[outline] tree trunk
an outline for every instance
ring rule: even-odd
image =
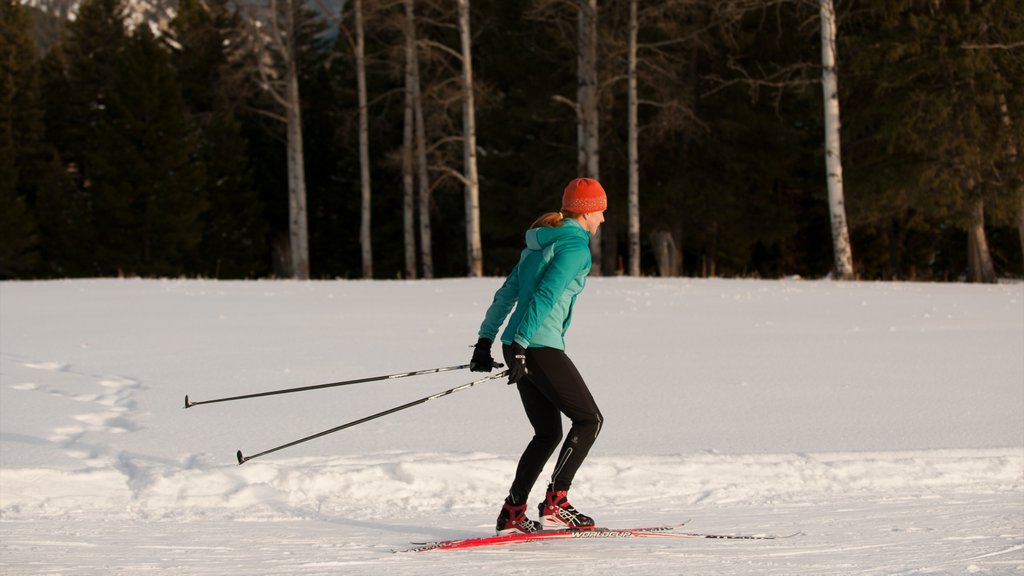
[[[638,118],[637,57],[638,26],[637,13],[637,0],[630,0],[629,44],[628,67],[628,161],[629,165],[628,194],[628,212],[629,276],[640,277],[641,267],[639,201]]]
[[[836,62],[836,19],[832,0],[820,0],[822,73],[825,125],[825,151],[828,194],[834,253],[834,263],[833,276],[838,279],[853,279],[853,261],[845,210],[842,168],[840,150],[840,111]]]
[[[462,51],[463,93],[464,167],[468,273],[470,277],[482,277],[482,250],[480,232],[479,199],[479,187],[476,152],[475,114],[470,25],[470,7],[469,0],[457,0]]]
[[[309,259],[306,197],[301,110],[298,81],[296,54],[294,42],[294,12],[292,3],[288,2],[286,12],[287,39],[286,86],[286,131],[288,167],[289,207],[289,238],[292,277],[301,280],[309,279],[310,270]]]
[[[414,9],[414,0],[405,0],[406,15],[411,43],[413,47],[411,67],[412,73],[411,83],[413,92],[413,103],[415,126],[414,134],[418,180],[419,201],[418,205],[419,219],[420,255],[422,270],[422,277],[428,279],[433,278],[433,268],[430,209],[431,188],[428,173],[422,100]]]
[[[970,220],[970,225],[968,231],[968,281],[976,283],[993,283],[997,281],[991,256],[988,246],[984,226],[984,200],[978,195],[972,202]],[[972,179],[966,187],[971,193],[976,186]]]
[[[709,227],[709,232],[702,265],[704,277],[709,278],[717,277],[717,251],[719,235],[719,225],[717,220],[712,220]]]
[[[417,80],[414,87],[415,93],[415,104],[416,142],[419,191],[419,225],[422,277],[429,279],[434,277],[433,269],[432,244],[431,215],[430,211],[432,190],[428,173],[424,128],[423,108],[419,80],[419,76],[417,71]]]
[[[1024,257],[1024,194],[1021,194],[1019,205],[1018,218],[1018,233],[1021,246],[1022,257]]]
[[[362,274],[365,279],[373,279],[373,263],[371,229],[371,188],[369,158],[367,90],[366,88],[364,45],[364,32],[362,12],[362,0],[354,0],[354,10],[356,33],[356,54],[357,82],[359,113],[359,146],[361,185],[361,211],[360,242],[362,258]]]
[[[406,19],[405,26],[405,62],[404,113],[402,159],[403,203],[402,207],[405,266],[405,278],[416,279],[416,249],[414,204],[415,200],[415,191],[413,167],[414,127],[414,96],[413,84],[415,77],[413,66],[416,50],[415,39],[411,29],[413,22],[411,11],[412,0],[405,0]]]
[[[600,181],[599,158],[599,129],[597,51],[597,0],[579,0],[578,32],[579,43],[578,64],[578,90],[577,99],[579,110],[579,127],[578,131],[579,143],[579,174],[595,179]],[[600,232],[591,235],[590,243],[592,258],[596,265],[591,268],[591,275],[602,275],[602,254]]]
[[[682,269],[682,258],[681,251],[677,246],[674,240],[672,232],[667,231],[658,231],[650,233],[650,239],[660,277],[671,277],[680,276]]]
[[[1007,159],[1011,165],[1017,162],[1019,152],[1017,143],[1012,131],[1013,129],[1013,120],[1010,115],[1008,103],[1005,94],[999,94],[999,106],[1003,125],[1009,133],[1006,150]],[[1015,191],[1019,199],[1018,208],[1018,220],[1017,224],[1022,258],[1024,258],[1024,190],[1022,190],[1020,180],[1016,180],[1018,189]]]

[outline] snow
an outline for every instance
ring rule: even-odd
[[[560,541],[464,551],[392,554],[416,541],[489,535],[529,429],[514,390],[495,380],[238,465],[235,451],[250,455],[474,380],[484,375],[461,371],[184,408],[185,394],[193,401],[466,363],[485,309],[501,278],[422,281],[316,281],[90,280],[0,283],[0,574],[137,574],[242,575],[551,573],[598,574],[1024,574],[1024,284],[976,285],[665,279],[592,278],[577,304],[567,350],[588,381],[607,422],[572,491],[572,503],[607,527],[636,527],[688,521],[687,531],[800,536],[764,541],[628,539]]]

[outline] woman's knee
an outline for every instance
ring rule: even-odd
[[[577,434],[597,439],[603,426],[603,417],[599,411],[598,411],[584,417],[573,420],[573,428]]]
[[[562,431],[560,430],[543,432],[538,431],[535,433],[534,440],[539,444],[552,448],[557,447],[563,437]]]

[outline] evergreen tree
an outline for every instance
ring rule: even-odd
[[[27,8],[14,0],[0,0],[0,278],[14,277],[30,274],[38,267],[39,259],[37,226],[29,202],[33,199],[39,176],[39,159],[43,133],[43,111],[38,82],[38,57],[30,34],[31,22]]]
[[[203,216],[203,231],[198,268],[201,274],[221,278],[243,278],[266,274],[270,260],[267,239],[267,226],[259,193],[254,184],[248,149],[238,117],[240,109],[248,96],[249,87],[239,66],[231,60],[230,39],[240,25],[238,16],[230,11],[225,1],[182,0],[172,25],[179,48],[173,58],[182,87],[183,96],[197,126],[199,147],[197,156],[205,171],[204,190],[210,206]]]
[[[43,88],[46,140],[50,146],[37,194],[35,208],[41,234],[41,247],[44,263],[44,274],[56,276],[83,276],[96,274],[94,251],[96,234],[93,224],[93,205],[88,191],[83,187],[81,165],[69,143],[73,141],[74,128],[79,124],[70,113],[74,91],[67,73],[66,58],[61,45],[57,44],[51,48],[42,62],[41,83]]]
[[[690,67],[679,81],[691,83],[680,93],[690,94],[692,121],[674,137],[663,139],[655,152],[644,153],[645,158],[657,157],[660,194],[646,203],[647,210],[662,208],[666,214],[658,227],[679,231],[683,241],[687,273],[701,275],[755,275],[776,277],[787,274],[822,276],[831,269],[829,226],[823,186],[820,95],[816,79],[809,79],[820,60],[816,27],[806,31],[799,25],[817,12],[792,3],[767,10],[709,2],[695,6],[689,34],[696,39],[680,57]],[[802,235],[819,235],[821,243],[806,251]]]
[[[110,270],[116,266],[143,275],[171,275],[194,272],[202,233],[200,217],[207,205],[202,187],[202,166],[196,162],[196,140],[168,54],[146,27],[139,27],[132,38],[120,73],[114,84],[117,96],[109,124],[100,126],[98,148],[88,156],[93,166],[102,167],[102,177],[95,181],[96,195],[101,211],[96,215],[101,241],[97,255],[100,264]]]
[[[305,141],[306,187],[309,210],[309,250],[313,276],[323,278],[360,277],[364,262],[359,222],[361,206],[359,154],[357,148],[343,149],[343,136],[346,126],[354,127],[358,109],[355,78],[340,78],[345,74],[354,74],[356,68],[348,62],[353,52],[346,47],[338,29],[333,28],[324,14],[303,8],[296,15],[299,67],[299,90],[302,95],[302,134]],[[374,120],[370,124],[372,143],[388,131],[388,122]],[[380,208],[382,198],[375,189],[373,239],[381,237],[376,212]],[[372,163],[372,181],[377,182],[379,166]],[[372,71],[368,71],[368,81],[376,79]],[[371,161],[379,157],[372,153]]]
[[[87,0],[81,7],[77,20],[69,26],[67,45],[67,77],[72,88],[66,116],[74,120],[66,131],[65,162],[74,162],[80,175],[78,184],[92,207],[91,222],[96,235],[94,258],[97,272],[104,274],[172,275],[193,272],[197,256],[196,252],[201,236],[199,217],[205,207],[201,168],[195,161],[196,142],[168,54],[145,26],[138,29],[133,37],[125,32],[123,7],[118,0]]]
[[[124,12],[118,0],[90,0],[82,4],[74,22],[69,23],[62,41],[50,50],[44,62],[44,85],[47,137],[56,147],[59,155],[57,162],[64,168],[67,179],[54,178],[39,200],[40,220],[46,240],[46,255],[53,274],[77,276],[110,273],[99,268],[96,255],[99,232],[96,217],[99,207],[93,185],[99,174],[86,155],[97,145],[97,132],[109,115],[112,80],[117,74],[117,66],[123,59],[129,39],[124,25]]]
[[[851,102],[850,135],[855,151],[855,182],[866,200],[860,207],[860,220],[890,255],[884,269],[898,278],[921,275],[955,279],[966,271],[968,259],[962,249],[946,254],[938,231],[955,229],[963,232],[988,222],[1011,226],[1020,194],[1007,184],[1019,177],[1018,168],[994,160],[1006,158],[1008,132],[1001,123],[1000,95],[1021,92],[1020,63],[1006,54],[1014,38],[1019,38],[1020,16],[1010,1],[964,2],[930,2],[907,0],[899,2],[869,2],[851,28]],[[984,206],[985,222],[978,222],[978,208]],[[1003,68],[1016,70],[1017,74],[1004,74]],[[1005,40],[1004,49],[992,47]]]
[[[506,275],[516,263],[523,245],[523,232],[541,213],[558,209],[561,190],[569,180],[577,176],[577,148],[575,115],[553,95],[575,95],[575,13],[562,14],[568,26],[561,28],[561,20],[537,15],[535,0],[473,0],[474,80],[478,87],[478,145],[485,153],[479,154],[481,235],[485,259],[484,274]],[[443,173],[431,172],[440,187],[434,195],[434,264],[436,275],[461,275],[464,270],[463,223],[465,211],[459,188],[449,188]],[[420,69],[426,109],[427,146],[432,149],[429,164],[435,166],[446,162],[436,154],[435,143],[447,137],[446,127],[440,123],[442,105],[446,100],[444,81],[456,73],[444,67],[438,53],[421,50]],[[417,4],[418,32],[424,38],[441,39],[445,30],[429,25],[442,17]],[[620,206],[612,198],[607,217],[611,220]],[[615,172],[602,169],[603,182]],[[615,194],[615,187],[606,185],[609,194]],[[605,236],[609,221],[602,228]],[[459,254],[452,260],[448,254]]]

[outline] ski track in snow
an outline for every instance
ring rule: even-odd
[[[891,356],[864,357],[890,373],[885,379],[931,388],[928,401],[909,405],[896,449],[720,452],[714,449],[664,452],[657,425],[648,426],[646,443],[659,451],[636,453],[613,443],[613,451],[596,450],[578,475],[572,501],[606,527],[629,527],[691,520],[685,531],[801,535],[774,541],[610,540],[535,543],[471,551],[399,554],[410,542],[491,534],[502,495],[515,465],[514,446],[529,437],[511,414],[513,443],[497,432],[498,451],[438,450],[452,440],[450,415],[479,435],[496,434],[487,427],[497,397],[507,401],[505,386],[465,393],[435,409],[422,408],[342,433],[345,436],[237,466],[227,445],[253,451],[326,427],[308,410],[315,399],[280,399],[275,403],[181,409],[181,386],[169,384],[203,379],[203,398],[238,393],[231,385],[250,367],[254,374],[277,375],[246,388],[266,389],[273,379],[306,384],[336,377],[324,374],[305,375],[306,365],[335,354],[339,316],[358,326],[363,338],[387,343],[396,325],[384,323],[379,328],[374,315],[402,318],[402,323],[434,325],[425,332],[451,348],[464,348],[494,283],[294,283],[108,281],[2,284],[3,350],[0,351],[0,574],[539,574],[555,568],[581,574],[1024,574],[1024,408],[1019,393],[989,401],[1004,404],[983,418],[956,411],[956,402],[941,399],[957,391],[960,380],[914,382],[920,366],[904,366]],[[965,355],[997,368],[990,394],[1004,394],[1000,379],[1024,377],[1024,359],[999,354],[992,344],[1008,341],[1007,351],[1024,342],[1020,284],[1001,291],[887,285],[884,293],[900,300],[875,319],[865,312],[865,302],[877,306],[879,285],[839,285],[854,305],[838,311],[839,320],[882,339],[885,332],[900,331],[911,344],[917,330],[923,347],[953,333],[996,335]],[[778,330],[775,339],[792,338],[801,328],[773,318],[780,301],[816,295],[830,284],[801,283],[683,283],[682,294],[755,316],[754,332]],[[931,419],[950,416],[987,427],[978,447],[923,444]],[[288,324],[297,313],[304,325],[327,343],[311,352],[249,336],[255,326]],[[591,291],[624,304],[624,313],[641,311],[660,302],[659,289],[593,280]],[[442,311],[464,308],[468,295],[478,300],[464,316],[445,317],[408,307],[389,313],[395,294],[371,295],[417,288],[412,294],[444,293]],[[803,404],[767,405],[764,416],[744,406],[733,427],[751,439],[783,431],[742,417],[771,421],[773,409],[813,421],[819,415]],[[768,362],[756,376],[743,376],[737,388],[770,404],[772,396],[759,394],[773,380],[816,394],[821,381],[790,382],[792,373]],[[410,354],[409,365],[389,366],[390,352],[370,353],[351,375],[426,367],[437,360]],[[706,342],[690,339],[684,354],[722,358],[718,318],[708,321]],[[735,387],[687,388],[687,400],[707,406],[733,399]],[[818,445],[842,446],[858,413],[839,413],[837,431],[825,429]],[[451,386],[452,375],[394,391],[400,402]],[[336,406],[323,423],[378,411],[353,390],[341,396],[354,403],[338,416]],[[605,433],[616,440],[658,414],[605,409],[621,422],[636,413],[638,422]],[[635,350],[639,359],[680,354],[671,343],[646,341]],[[927,310],[900,326],[892,312],[926,299]],[[121,304],[133,307],[133,316],[108,322],[103,310]],[[802,360],[815,375],[835,361],[805,357]],[[33,308],[61,307],[54,297],[71,298],[56,319]],[[988,295],[989,316],[963,299]],[[1022,432],[1006,436],[999,421],[1006,413]],[[233,319],[270,314],[219,334]],[[635,319],[607,328],[631,334]],[[674,383],[663,383],[653,394],[672,394]],[[296,376],[279,358],[291,353]],[[602,363],[600,355],[578,363]],[[206,365],[215,373],[197,377]]]

